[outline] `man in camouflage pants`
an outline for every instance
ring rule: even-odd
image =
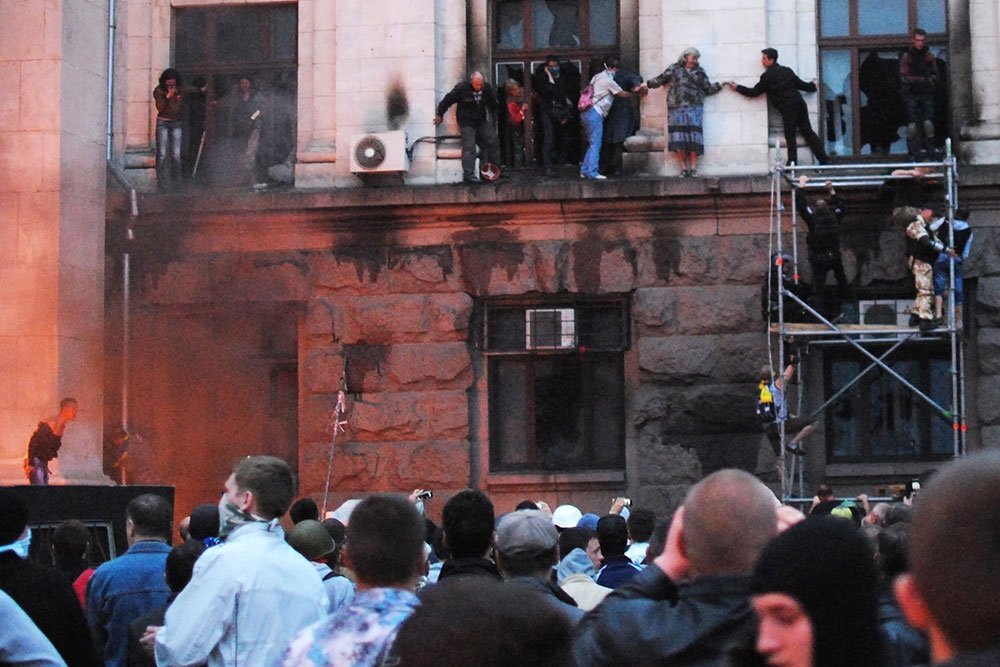
[[[936,325],[933,315],[933,264],[940,253],[945,251],[950,257],[955,255],[954,249],[948,248],[930,233],[929,225],[936,216],[941,214],[938,205],[927,203],[919,213],[912,218],[906,228],[908,264],[913,274],[917,293],[909,323],[910,327],[919,325],[921,331],[931,331]]]

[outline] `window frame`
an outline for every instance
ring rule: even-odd
[[[913,30],[918,27],[918,11],[920,0],[907,0],[907,33],[864,35],[859,33],[859,13],[858,0],[848,0],[848,35],[825,37],[823,33],[822,0],[816,0],[816,28],[818,61],[817,74],[819,85],[819,126],[817,131],[829,153],[830,147],[826,138],[827,114],[825,101],[822,96],[824,51],[845,50],[849,52],[851,80],[851,139],[852,153],[848,155],[830,155],[833,161],[855,162],[893,160],[898,157],[905,157],[906,153],[894,153],[880,154],[873,151],[866,153],[861,152],[867,144],[861,144],[861,100],[860,79],[861,51],[891,51],[901,53],[910,46]],[[945,32],[927,32],[927,43],[930,48],[947,47],[950,30],[948,23],[947,0],[942,0],[945,4]]]
[[[827,407],[824,413],[825,449],[827,465],[858,464],[901,464],[950,460],[954,456],[950,440],[946,451],[932,452],[933,430],[931,420],[940,416],[923,400],[888,374],[881,377],[893,387],[896,396],[907,395],[920,412],[920,439],[917,450],[909,455],[880,455],[873,452],[873,438],[865,436],[865,427],[872,427],[874,412],[868,399],[868,389],[876,375],[885,372],[878,367],[867,373],[844,396],[851,396],[859,409],[853,420],[857,425],[858,454],[840,455],[836,453],[834,418],[840,400]],[[931,396],[932,373],[931,364],[936,361],[950,364],[951,354],[946,342],[928,342],[898,350],[886,361],[891,365],[897,362],[917,362],[919,379],[913,384]],[[842,387],[833,385],[833,364],[839,361],[858,363],[859,372],[871,361],[850,347],[836,345],[825,351],[822,360],[822,379],[825,396],[831,396]],[[890,339],[884,343],[874,343],[865,346],[878,356],[893,343]],[[950,397],[951,384],[946,388]],[[952,428],[948,423],[948,434]]]
[[[511,479],[522,482],[527,478],[554,475],[565,479],[592,478],[596,481],[623,481],[627,455],[626,438],[627,409],[625,387],[626,353],[630,346],[629,299],[627,295],[541,297],[504,297],[482,299],[477,306],[479,324],[474,330],[476,347],[484,359],[485,387],[485,433],[488,444],[483,455],[484,473],[495,483],[500,480]],[[613,427],[617,442],[607,443],[604,433],[596,434],[588,428],[585,457],[592,457],[596,447],[615,446],[615,464],[577,465],[546,467],[540,462],[535,415],[539,403],[535,394],[535,375],[540,363],[557,363],[560,357],[572,361],[575,366],[569,372],[588,373],[580,355],[600,355],[611,363],[603,369],[617,373],[616,385],[621,393],[614,398],[618,406],[618,423]],[[621,327],[618,344],[598,348],[582,345],[551,347],[545,346],[515,350],[490,348],[490,312],[500,309],[521,311],[526,320],[528,310],[578,309],[609,307],[620,309]],[[504,463],[502,452],[498,455],[497,448],[503,446],[496,432],[503,427],[496,410],[498,365],[507,363],[522,365],[527,376],[520,405],[530,441],[525,444],[527,462],[524,466]],[[575,408],[577,415],[607,402],[607,398],[596,398],[597,392],[584,389],[583,397]]]

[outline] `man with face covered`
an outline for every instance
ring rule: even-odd
[[[254,456],[240,460],[225,484],[225,490],[219,504],[221,546],[206,551],[196,564],[191,582],[177,597],[166,612],[165,626],[148,628],[144,643],[154,643],[157,665],[276,665],[285,648],[299,631],[321,619],[326,612],[327,598],[321,579],[312,566],[286,543],[279,520],[291,504],[294,484],[291,471],[285,461],[269,456]]]
[[[497,100],[494,90],[484,79],[483,74],[477,71],[472,73],[468,82],[460,82],[442,99],[438,106],[433,121],[434,125],[440,125],[446,112],[452,105],[456,104],[456,115],[461,134],[463,182],[479,182],[475,169],[477,146],[482,149],[481,169],[485,169],[487,164],[497,165],[500,161],[499,152],[499,142],[490,112],[497,113]]]

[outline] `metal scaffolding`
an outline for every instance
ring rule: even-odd
[[[964,378],[964,352],[960,324],[956,322],[955,297],[955,257],[950,260],[946,324],[929,331],[920,331],[914,327],[856,324],[841,324],[831,321],[784,285],[782,252],[789,253],[792,259],[792,280],[799,285],[798,232],[797,191],[824,188],[829,184],[841,188],[872,188],[894,181],[920,179],[942,186],[949,225],[948,246],[954,247],[954,217],[958,202],[957,165],[948,139],[944,157],[940,161],[881,164],[870,163],[805,166],[777,163],[772,171],[771,210],[771,241],[768,261],[776,264],[769,268],[769,281],[777,274],[778,286],[769,285],[777,294],[778,322],[769,321],[769,333],[777,335],[780,366],[785,363],[786,341],[802,346],[840,344],[850,345],[872,362],[809,414],[810,418],[818,416],[873,369],[880,368],[952,424],[954,457],[964,454],[966,432]],[[951,406],[942,406],[892,368],[887,360],[892,353],[908,342],[947,339],[950,343]],[[791,499],[794,477],[798,472],[798,496],[803,497],[803,462],[787,455],[785,421],[779,424],[781,448],[780,457],[782,500]],[[784,321],[786,298],[814,319],[815,323],[792,323]],[[784,186],[790,191],[790,248],[785,247],[783,227],[785,210],[781,202]],[[894,343],[878,356],[868,348],[873,345],[884,345],[888,342]],[[788,387],[782,387],[787,408],[789,396]],[[776,377],[782,374],[773,363]],[[773,344],[769,334],[769,352]]]

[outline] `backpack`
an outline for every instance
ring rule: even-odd
[[[763,423],[770,423],[776,421],[777,414],[772,394],[767,383],[762,380],[759,384],[759,392],[756,410],[757,417]]]
[[[577,106],[578,110],[582,112],[592,107],[594,102],[594,87],[592,82],[581,92]]]

